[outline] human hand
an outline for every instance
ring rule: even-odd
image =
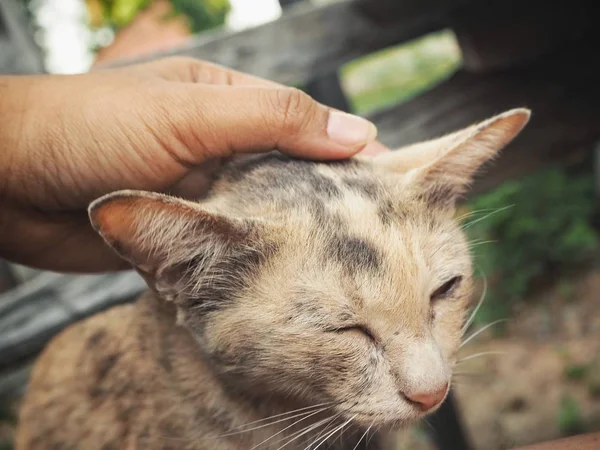
[[[128,268],[102,241],[89,225],[86,209],[91,201],[107,193],[122,189],[134,189],[200,195],[210,184],[210,175],[223,160],[240,154],[278,149],[291,155],[316,159],[347,158],[360,151],[374,153],[387,150],[375,141],[376,127],[363,119],[329,109],[297,90],[199,61],[185,58],[170,58],[149,63],[70,76],[6,77],[0,79],[0,221],[0,254],[13,261],[35,267],[60,271],[96,271]]]

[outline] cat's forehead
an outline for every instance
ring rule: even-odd
[[[375,170],[369,159],[351,159],[321,163],[291,158],[276,152],[252,157],[227,165],[219,175],[210,196],[224,207],[232,208],[232,212],[241,214],[282,213],[287,216],[298,215],[311,216],[319,226],[333,225],[343,227],[345,223],[362,223],[376,220],[369,228],[370,235],[381,226],[400,225],[407,220],[435,223],[441,212],[426,205],[416,197],[406,194],[401,186],[400,177],[387,177]]]
[[[274,152],[266,155],[256,156],[230,165],[221,173],[213,194],[232,214],[272,215],[291,222],[295,226],[289,227],[299,252],[316,248],[324,263],[334,262],[354,273],[358,271],[373,274],[393,267],[394,263],[407,264],[400,259],[407,257],[431,260],[438,252],[453,253],[459,239],[457,227],[443,214],[415,198],[404,196],[398,179],[390,179],[377,172],[367,160],[357,159],[320,163],[294,159]]]
[[[320,163],[292,158],[276,152],[272,152],[267,154],[250,157],[227,165],[219,175],[220,185],[216,184],[218,189],[234,188],[237,196],[251,196],[258,199],[291,198],[309,194],[320,198],[333,200],[342,196],[343,190],[348,189],[353,184],[357,188],[356,182],[374,177],[371,165],[365,161],[353,159]],[[372,186],[363,183],[362,188],[373,195]]]
[[[290,158],[275,152],[269,154],[256,156],[228,165],[219,175],[213,191],[213,196],[223,199],[229,206],[233,206],[243,211],[260,209],[265,206],[290,212],[311,214],[321,222],[337,219],[327,212],[333,210],[355,210],[362,206],[364,215],[365,202],[371,211],[373,206],[384,222],[391,218],[394,201],[389,188],[377,175],[369,161],[354,159],[320,163]]]

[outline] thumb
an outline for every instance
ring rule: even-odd
[[[375,140],[377,133],[376,127],[370,122],[360,117],[333,110],[317,102],[300,90],[291,88],[235,86],[188,85],[187,92],[180,98],[171,118],[178,133],[184,136],[191,134],[194,142],[188,143],[195,164],[199,163],[208,158],[227,156],[237,153],[277,150],[294,156],[318,159],[335,159],[349,157],[360,151]]]

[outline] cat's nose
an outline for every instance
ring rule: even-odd
[[[443,401],[447,393],[449,387],[449,383],[445,383],[441,388],[436,390],[424,392],[410,393],[404,393],[407,399],[416,405],[423,411],[427,411],[433,408],[439,404]]]

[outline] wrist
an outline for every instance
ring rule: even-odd
[[[28,118],[32,109],[31,90],[32,80],[38,77],[20,76],[5,76],[0,78],[0,199],[1,205],[14,198],[11,186],[18,175],[15,166],[25,153],[28,140]]]
[[[27,119],[32,104],[30,88],[32,79],[38,77],[20,76],[0,76],[0,256],[13,261],[13,253],[17,253],[17,247],[14,243],[15,231],[21,228],[21,215],[20,200],[16,194],[15,187],[22,183],[28,177],[17,170],[17,162],[25,152],[24,148],[28,139],[25,131]]]

